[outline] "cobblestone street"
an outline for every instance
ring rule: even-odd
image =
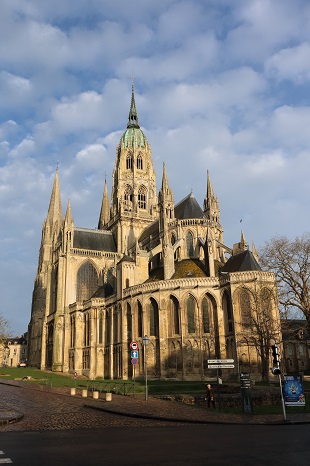
[[[24,414],[23,418],[17,422],[6,424],[0,426],[0,431],[20,431],[69,429],[90,428],[132,426],[143,426],[166,425],[170,422],[164,421],[128,417],[96,410],[84,406],[86,402],[90,404],[99,403],[102,401],[93,401],[92,398],[85,399],[79,394],[73,397],[68,394],[69,389],[54,389],[35,387],[24,387],[0,384],[0,410],[10,413],[13,407],[16,411]]]
[[[0,381],[0,417],[2,424],[0,422],[0,431],[30,431],[112,427],[135,427],[154,426],[183,425],[189,423],[205,424],[212,423],[237,424],[259,424],[310,423],[310,413],[301,412],[297,414],[289,413],[285,422],[282,414],[268,415],[254,415],[224,413],[216,409],[206,409],[206,407],[165,400],[150,396],[147,402],[142,395],[135,397],[131,396],[113,395],[112,401],[105,401],[105,394],[101,393],[98,400],[92,398],[92,392],[88,392],[88,398],[83,398],[79,389],[75,396],[70,396],[70,388],[52,388],[21,381]],[[16,422],[8,422],[9,419],[20,419]]]

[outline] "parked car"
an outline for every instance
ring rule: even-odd
[[[21,361],[18,365],[18,367],[27,367],[27,363],[25,361]]]

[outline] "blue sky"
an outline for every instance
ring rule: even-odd
[[[219,198],[225,243],[230,246],[239,240],[242,229],[249,244],[259,247],[276,235],[283,234],[293,238],[309,230],[308,203],[310,196],[310,3],[306,0],[130,0],[46,0],[1,0],[0,7],[0,252],[1,313],[9,320],[12,333],[17,336],[25,332],[30,318],[32,293],[40,245],[42,222],[46,216],[57,162],[64,210],[69,197],[75,226],[94,228],[98,225],[105,172],[110,192],[116,145],[126,127],[130,103],[131,77],[135,76],[135,94],[140,123],[152,148],[158,189],[161,181],[162,166],[165,161],[168,177],[177,202],[192,191],[201,206],[206,188],[206,174],[209,169],[215,193]]]

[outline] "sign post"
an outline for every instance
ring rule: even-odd
[[[210,359],[208,360],[207,361],[208,365],[208,369],[217,369],[217,388],[219,403],[219,412],[221,409],[221,399],[220,394],[219,369],[222,369],[227,368],[231,369],[235,367],[233,363],[234,363],[234,359]]]
[[[243,412],[247,414],[252,414],[253,409],[251,392],[250,385],[250,374],[248,373],[240,373],[240,383],[242,400]]]
[[[134,384],[133,395],[135,398],[135,370],[136,366],[138,363],[139,353],[138,348],[139,350],[139,346],[138,342],[134,341],[130,343],[131,357],[131,361],[133,368],[133,376]]]

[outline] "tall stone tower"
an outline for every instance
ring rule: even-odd
[[[113,182],[111,198],[111,219],[107,227],[112,231],[116,241],[118,249],[118,253],[125,253],[131,248],[135,246],[137,239],[143,230],[148,224],[153,222],[158,216],[156,189],[156,178],[151,155],[151,149],[147,140],[139,125],[138,116],[135,101],[134,88],[132,85],[132,95],[128,121],[126,130],[122,136],[116,151],[116,158],[115,167],[113,173]]]

